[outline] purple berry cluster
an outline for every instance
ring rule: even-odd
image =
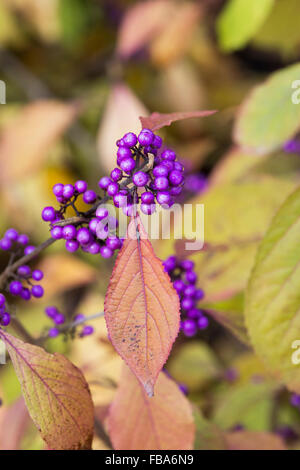
[[[17,268],[16,272],[12,273],[8,279],[6,287],[6,291],[13,296],[19,297],[24,300],[29,301],[32,297],[41,298],[44,293],[43,287],[39,284],[35,284],[32,282],[38,282],[42,280],[44,276],[43,272],[38,269],[31,270],[29,266],[24,264]],[[35,247],[29,244],[29,239],[27,235],[23,234],[19,234],[17,230],[11,228],[6,231],[4,236],[0,241],[0,248],[5,251],[9,251],[11,256],[11,260],[14,261],[24,255],[28,255],[35,251]]]
[[[186,337],[190,337],[195,336],[198,330],[206,329],[208,325],[208,319],[203,313],[203,311],[197,308],[197,303],[204,298],[204,291],[196,287],[197,279],[197,275],[194,269],[194,262],[187,259],[181,261],[176,258],[176,256],[170,256],[165,260],[163,264],[166,272],[168,272],[174,287],[179,296],[182,315],[181,329]]]
[[[77,226],[70,224],[63,226],[55,225],[56,222],[63,220],[66,209],[71,205],[74,209],[77,215],[80,215],[76,208],[75,204],[80,194],[83,194],[83,201],[88,204],[93,204],[98,199],[98,195],[92,190],[87,190],[87,182],[80,180],[73,185],[69,184],[65,185],[59,183],[53,186],[53,192],[61,206],[57,212],[52,206],[45,207],[42,212],[42,219],[51,224],[51,237],[56,240],[63,239],[67,250],[72,253],[76,252],[80,248],[85,252],[95,255],[99,254],[105,258],[110,258],[117,249],[121,248],[122,244],[122,240],[115,235],[115,230],[118,224],[117,219],[109,216],[108,210],[100,205],[90,217],[84,222]],[[112,237],[109,232],[113,233]]]
[[[48,334],[48,338],[55,338],[65,331],[60,328],[66,324],[66,319],[64,315],[59,311],[57,307],[53,306],[49,306],[45,308],[46,315],[54,322],[54,326],[49,329]],[[90,335],[94,332],[94,328],[89,325],[84,325],[79,334],[80,337],[84,337]],[[70,330],[76,328],[77,324],[82,324],[86,317],[82,314],[77,314],[74,318],[74,322],[70,326]]]
[[[112,197],[115,206],[122,209],[125,215],[132,216],[134,209],[133,204],[141,201],[140,210],[147,215],[151,215],[156,210],[155,201],[167,209],[174,204],[174,197],[181,193],[184,181],[183,166],[180,162],[176,161],[176,155],[174,151],[167,149],[160,151],[162,144],[162,140],[160,136],[156,135],[149,129],[142,129],[138,136],[131,132],[125,134],[122,138],[117,141],[117,167],[113,169],[109,177],[105,176],[99,182],[100,188],[104,190],[108,196]],[[122,180],[130,177],[133,184],[131,188],[122,188]],[[153,158],[153,165],[147,167],[151,154]],[[138,194],[137,190],[141,191],[141,187],[144,190]]]
[[[5,310],[7,310],[6,305],[6,299],[4,295],[0,293],[0,325],[5,327],[9,325],[11,319],[10,314]]]

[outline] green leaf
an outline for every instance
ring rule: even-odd
[[[275,389],[274,384],[269,382],[259,383],[253,383],[249,383],[234,386],[226,391],[223,391],[216,403],[216,407],[214,411],[213,421],[221,428],[225,430],[233,427],[238,424],[243,424],[248,430],[265,430],[270,429],[272,408],[272,397]]]
[[[300,124],[300,106],[292,102],[292,95],[296,90],[292,88],[292,83],[300,77],[300,64],[298,63],[271,75],[269,79],[261,85],[257,86],[243,104],[236,122],[234,132],[234,139],[240,145],[246,148],[254,150],[260,154],[268,153],[280,147],[284,142],[292,137],[299,130]]]
[[[60,354],[49,354],[39,347],[25,343],[0,329],[0,337],[5,343],[8,352],[11,358],[16,374],[19,379],[27,408],[32,419],[50,449],[61,450],[77,450],[90,449],[93,436],[94,419],[93,404],[88,386],[81,372],[73,364]]]
[[[226,5],[219,17],[217,23],[217,30],[219,42],[222,50],[228,52],[243,48],[259,29],[271,11],[275,0],[230,0]]]
[[[196,428],[196,433],[194,447],[195,450],[226,450],[225,436],[221,430],[213,423],[207,420],[198,409],[194,409],[194,417]]]
[[[198,341],[192,341],[181,346],[179,350],[173,355],[168,364],[168,369],[172,377],[178,382],[184,383],[190,391],[198,390],[212,380],[217,378],[220,373],[220,366],[213,352],[204,342]]]
[[[300,367],[292,362],[293,346],[294,341],[300,340],[300,190],[298,189],[285,202],[275,217],[259,249],[254,267],[247,290],[245,308],[246,322],[252,343],[257,353],[264,361],[269,370],[273,372],[278,379],[286,384],[288,388],[300,394]]]

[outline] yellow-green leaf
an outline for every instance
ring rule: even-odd
[[[223,50],[228,52],[243,48],[259,29],[271,11],[275,0],[229,0],[222,11],[217,22],[217,31],[220,45]]]
[[[284,382],[290,389],[300,393],[300,367],[292,359],[295,352],[293,348],[294,342],[300,340],[300,190],[298,189],[286,201],[278,212],[260,246],[253,271],[248,285],[245,308],[246,322],[252,343],[257,353],[264,361],[266,365],[276,376],[279,380]]]
[[[235,125],[234,134],[234,138],[237,143],[246,148],[252,149],[261,154],[268,153],[278,148],[298,131],[300,126],[300,105],[293,103],[293,94],[299,91],[292,88],[293,82],[299,79],[300,73],[300,62],[271,75],[267,81],[256,87],[243,103]]]

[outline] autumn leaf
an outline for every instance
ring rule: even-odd
[[[127,237],[117,259],[108,289],[105,301],[105,315],[109,336],[115,348],[131,369],[144,387],[149,396],[153,396],[153,388],[160,370],[167,359],[174,341],[178,333],[180,319],[179,298],[163,268],[161,261],[155,255],[150,242],[138,216],[130,221]]]
[[[68,104],[54,100],[40,100],[24,107],[19,116],[11,121],[3,130],[0,136],[0,160],[1,166],[0,181],[4,184],[10,185],[12,180],[21,179],[33,172],[37,172],[43,165],[47,156],[50,146],[56,141],[72,122],[78,113],[79,108],[77,104]]]
[[[170,113],[166,114],[162,114],[157,112],[152,113],[149,117],[139,117],[143,128],[148,128],[154,131],[166,126],[170,125],[174,122],[190,118],[204,117],[209,116],[216,113],[216,110],[209,111],[200,111],[178,112]]]
[[[124,366],[121,382],[110,410],[108,421],[108,427],[111,440],[115,449],[122,450],[188,450],[193,448],[195,433],[195,428],[191,406],[175,382],[162,373],[158,377],[155,396],[150,399],[128,368]]]
[[[39,347],[25,343],[0,329],[0,338],[4,341],[21,385],[27,408],[31,417],[49,448],[57,450],[71,450],[90,449],[92,440],[94,423],[93,405],[87,384],[81,372],[69,361],[60,354],[49,354]]]
[[[165,0],[157,0],[155,1],[141,2],[129,9],[125,15],[119,31],[116,51],[119,56],[123,58],[128,58],[148,44],[161,30],[168,22],[171,14],[177,11],[172,2]]]

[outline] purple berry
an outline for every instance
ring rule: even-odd
[[[156,177],[154,180],[154,185],[155,189],[160,190],[164,190],[168,188],[169,184],[168,178],[164,176],[159,176],[161,177]]]
[[[193,297],[195,294],[196,290],[195,286],[191,285],[189,285],[185,287],[184,292],[184,296],[187,297]]]
[[[54,338],[58,336],[60,332],[59,331],[57,328],[53,327],[49,329],[48,334],[49,338]]]
[[[155,167],[154,167],[153,171],[153,175],[154,177],[167,176],[169,172],[167,166],[162,164],[163,165],[159,165]]]
[[[169,191],[171,196],[176,196],[180,194],[181,194],[181,193],[183,189],[182,187],[178,186],[176,187],[169,188],[171,189]]]
[[[172,170],[169,175],[168,177],[171,184],[175,186],[176,186],[180,185],[183,181],[184,178],[182,172],[181,172],[177,170]]]
[[[201,289],[196,289],[196,291],[194,297],[197,300],[202,300],[204,297],[204,291]]]
[[[63,314],[59,313],[57,313],[53,318],[54,323],[57,325],[63,324],[65,322],[65,318]]]
[[[185,286],[184,282],[180,279],[178,279],[174,281],[173,284],[174,289],[178,292],[176,293],[180,293],[184,290]]]
[[[2,325],[3,326],[5,327],[9,325],[10,321],[11,318],[9,313],[8,312],[4,312],[6,313],[3,313],[1,317],[1,321],[0,321]]]
[[[165,191],[159,191],[156,196],[157,202],[161,205],[166,205],[170,204],[171,200],[171,196],[170,196],[169,192]]]
[[[119,139],[116,141],[116,145],[119,147],[124,147],[126,146],[123,140],[124,139]]]
[[[120,238],[114,237],[108,237],[106,240],[106,246],[112,250],[115,250],[120,248],[121,247],[121,243],[119,239]]]
[[[300,407],[300,395],[295,393],[291,395],[290,400],[291,405],[295,407]]]
[[[94,332],[94,328],[92,326],[87,325],[82,329],[81,336],[83,336],[81,337],[90,335]]]
[[[135,173],[132,178],[134,184],[138,187],[143,187],[148,183],[149,179],[149,175],[141,171],[139,171]]]
[[[71,240],[75,238],[76,236],[76,230],[75,226],[71,225],[65,225],[67,226],[63,227],[63,238],[66,240]]]
[[[175,256],[169,256],[163,263],[164,267],[166,272],[170,272],[174,270],[177,266],[177,261]]]
[[[91,235],[88,229],[84,227],[83,227],[79,229],[76,236],[77,240],[80,244],[81,245],[86,245],[91,242]]]
[[[182,172],[183,172],[184,168],[182,164],[181,163],[176,161],[175,163],[174,161],[174,170],[176,170]]]
[[[17,281],[12,281],[9,286],[9,290],[12,295],[16,295],[16,296],[21,294],[22,290],[23,287],[21,282]]]
[[[65,245],[68,252],[73,253],[77,251],[80,245],[79,244],[77,240],[67,240]]]
[[[63,228],[59,226],[56,226],[52,228],[50,232],[52,238],[56,240],[63,238]]]
[[[197,332],[197,326],[194,320],[190,319],[187,319],[183,321],[182,326],[183,334],[184,332],[185,336],[190,337],[194,336]]]
[[[50,221],[48,222],[54,221],[54,220],[56,217],[56,212],[54,208],[50,206],[48,206],[44,208],[42,212],[42,219],[45,221]]]
[[[107,238],[109,229],[107,225],[103,225],[102,223],[98,223],[96,230],[96,234],[98,239],[105,240]]]
[[[118,192],[113,198],[113,200],[115,207],[120,208],[120,207],[124,207],[127,205],[129,197],[128,198],[128,194],[123,194],[122,192]]]
[[[53,194],[57,197],[62,197],[63,195],[64,185],[60,183],[58,183],[54,185],[52,191],[53,189]]]
[[[110,176],[111,176],[112,181],[117,182],[121,180],[123,175],[122,171],[118,168],[114,168],[111,172]]]
[[[186,271],[190,271],[194,268],[195,264],[192,260],[186,259],[182,261],[181,261],[180,265],[182,269]]]
[[[196,308],[191,308],[191,309],[187,311],[187,316],[190,318],[194,319],[198,318],[202,316],[202,311]]]
[[[134,159],[130,157],[129,158],[125,158],[120,162],[120,166],[121,168],[124,172],[129,173],[135,169],[136,163]]]
[[[158,149],[161,148],[162,144],[162,142],[163,142],[161,137],[157,135],[154,135],[154,138],[152,144],[154,147]]]
[[[108,195],[113,197],[113,196],[117,194],[119,190],[119,186],[116,182],[112,182],[108,185],[107,189],[107,193]]]
[[[91,254],[95,255],[99,253],[100,251],[101,246],[100,245],[98,242],[93,242],[89,245],[88,250],[88,252]]]
[[[74,186],[71,184],[66,184],[65,186],[64,184],[63,195],[63,196],[66,200],[71,199],[74,194],[75,190]]]
[[[75,314],[74,320],[75,322],[79,322],[84,320],[85,319],[85,315],[81,314],[77,314],[76,316]]]
[[[132,217],[134,215],[135,207],[134,205],[130,204],[126,205],[128,206],[122,207],[122,209],[123,213],[128,217]]]
[[[103,205],[99,205],[96,211],[96,217],[100,220],[102,220],[108,217],[109,213],[108,209],[107,208],[102,206]]]
[[[29,277],[31,274],[31,270],[29,266],[25,265],[21,266],[20,266],[17,271],[19,275],[19,276],[24,277]]]
[[[169,149],[167,149],[163,151],[161,155],[162,160],[174,161],[176,160],[176,156],[175,152]]]
[[[156,207],[155,204],[146,204],[142,203],[140,206],[141,211],[146,215],[151,215],[156,211]]]
[[[152,204],[153,203],[155,198],[154,197],[153,193],[152,193],[148,191],[149,192],[145,192],[141,194],[141,199],[142,203],[148,204]]]
[[[12,242],[8,239],[6,238],[4,238],[0,240],[0,249],[4,251],[10,250],[12,246]]]
[[[15,240],[16,242],[18,238],[18,234],[17,230],[16,230],[12,228],[11,228],[9,229],[5,232],[4,238],[6,238],[14,242]]]
[[[173,170],[174,168],[174,162],[169,160],[163,160],[161,164],[161,165],[166,167],[167,168],[169,172]]]
[[[194,300],[193,302],[192,298],[188,297],[184,297],[181,302],[181,305],[182,309],[187,310],[189,310],[194,307]]]
[[[113,255],[113,251],[108,247],[106,246],[102,246],[100,250],[100,253],[103,258],[109,258]]]
[[[6,301],[5,297],[1,292],[0,295],[0,307],[3,307],[4,306]]]
[[[32,295],[37,298],[41,298],[43,296],[44,292],[44,290],[42,286],[38,285],[34,285],[31,290]]]
[[[20,234],[18,237],[17,242],[21,245],[26,246],[29,242],[29,237],[25,234]]]
[[[147,146],[152,144],[154,140],[154,133],[149,129],[142,129],[142,130],[139,135],[138,138],[139,143],[143,146]]]
[[[97,229],[97,227],[99,223],[99,219],[97,218],[93,218],[89,223],[89,230],[93,233],[95,234]]]
[[[201,330],[206,329],[209,323],[208,319],[206,318],[208,317],[202,316],[198,319],[197,324],[199,329]]]
[[[36,247],[32,245],[28,245],[24,250],[24,254],[27,255],[31,254],[35,251]]]
[[[190,284],[195,284],[197,280],[198,276],[197,275],[194,271],[187,271],[185,275],[185,280]]]
[[[87,204],[91,204],[95,202],[97,198],[97,194],[92,190],[88,190],[83,193],[83,201]]]
[[[137,137],[134,133],[130,132],[128,133],[126,133],[122,139],[122,142],[123,140],[125,146],[131,148],[129,147],[134,147],[137,143]]]
[[[87,190],[88,186],[86,181],[82,180],[77,180],[79,181],[76,181],[74,186],[76,191],[81,194],[82,193],[83,193]]]
[[[126,147],[119,147],[117,151],[117,155],[118,159],[122,162],[125,159],[131,158],[131,156],[132,154],[130,149]]]
[[[43,271],[38,269],[37,269],[32,272],[32,277],[35,281],[39,281],[43,279],[44,275]]]
[[[108,186],[111,182],[111,179],[107,176],[105,176],[101,178],[98,184],[101,189],[105,189],[106,190]]]
[[[49,318],[53,318],[59,313],[57,308],[54,306],[49,306],[45,308],[45,312],[46,314]]]
[[[24,287],[21,292],[20,295],[20,296],[23,300],[27,301],[31,299],[31,293],[29,289]]]

